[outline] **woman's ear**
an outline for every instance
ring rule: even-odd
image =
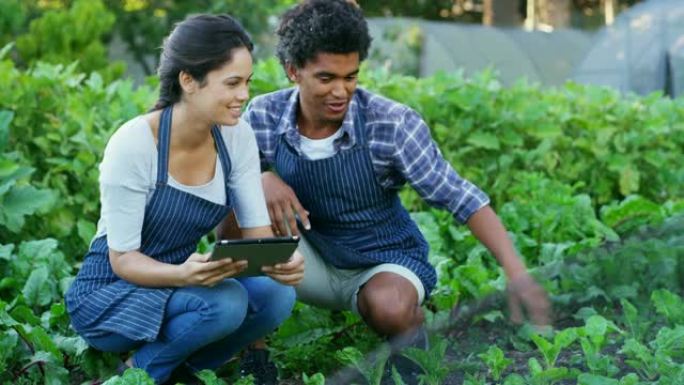
[[[180,86],[184,93],[189,94],[194,93],[197,88],[198,83],[190,74],[184,71],[180,71],[178,77],[179,82]]]

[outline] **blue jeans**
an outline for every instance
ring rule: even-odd
[[[134,350],[133,363],[135,367],[144,369],[157,383],[165,382],[175,368],[184,363],[193,371],[208,369],[216,369],[249,344],[271,332],[291,314],[295,299],[294,288],[277,283],[268,277],[251,277],[240,279],[227,279],[213,287],[187,287],[176,289],[167,302],[164,319],[157,340],[150,342],[133,340],[115,333],[110,333],[100,336],[86,338],[87,342],[96,349],[109,352],[124,352]]]

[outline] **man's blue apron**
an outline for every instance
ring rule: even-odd
[[[152,341],[156,339],[163,320],[166,303],[174,289],[143,287],[128,282],[115,275],[109,262],[107,239],[105,235],[93,241],[76,278],[66,294],[66,302],[73,327],[84,336],[95,336],[109,332],[114,332],[132,339]],[[230,159],[219,128],[214,125],[212,132],[224,175],[226,194],[226,205],[217,204],[168,185],[168,166],[172,107],[168,107],[162,112],[158,137],[158,148],[157,183],[152,197],[146,206],[142,228],[140,252],[161,262],[180,265],[195,251],[200,238],[211,231],[227,215],[231,208],[230,192],[227,181],[231,170]]]
[[[302,205],[310,214],[311,230],[303,232],[306,239],[321,252],[321,256],[334,266],[345,269],[363,268],[385,263],[391,263],[403,266],[414,272],[421,279],[427,296],[437,283],[435,270],[428,261],[428,244],[400,201],[397,190],[383,188],[376,179],[367,140],[362,107],[358,106],[354,124],[356,143],[352,148],[339,152],[331,158],[311,160],[299,155],[286,141],[283,134],[279,137],[275,152],[275,168],[278,174],[294,191]]]

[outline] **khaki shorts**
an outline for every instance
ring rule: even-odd
[[[358,292],[362,286],[376,274],[383,272],[391,272],[399,275],[409,280],[416,289],[418,296],[418,303],[422,304],[425,297],[425,291],[421,281],[416,274],[407,268],[396,264],[386,263],[367,268],[355,269],[340,269],[324,261],[314,247],[302,236],[297,250],[303,255],[305,262],[304,280],[296,287],[297,299],[308,304],[334,310],[350,310],[358,314],[357,301]]]

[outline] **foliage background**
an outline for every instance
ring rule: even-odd
[[[505,376],[507,383],[549,384],[564,380],[585,384],[677,384],[684,378],[684,320],[681,295],[684,219],[683,191],[684,181],[684,100],[650,96],[621,95],[608,89],[570,84],[552,90],[523,82],[504,89],[493,73],[485,71],[470,79],[456,73],[418,79],[367,67],[362,72],[362,86],[412,106],[424,116],[445,156],[462,175],[485,187],[525,260],[549,291],[559,314],[558,329],[542,336],[507,326],[498,307],[478,315],[474,329],[486,329],[496,346],[447,338],[425,357],[413,356],[425,366],[425,383],[496,383]],[[2,13],[0,37],[13,42],[0,50],[0,382],[20,384],[92,383],[111,377],[119,357],[90,350],[71,330],[62,298],[92,237],[99,212],[97,166],[108,137],[124,122],[148,109],[155,99],[156,81],[152,78],[140,86],[121,78],[122,64],[99,60],[114,29],[127,11],[132,20],[142,2],[107,3],[77,0],[65,7],[61,1],[24,2],[3,0],[14,14]],[[431,244],[430,258],[439,271],[439,284],[426,308],[431,325],[438,324],[457,307],[503,291],[504,279],[493,257],[447,214],[427,207],[408,189],[401,196]],[[299,304],[293,317],[271,338],[272,351],[283,376],[296,383],[315,383],[344,363],[358,366],[363,373],[372,371],[361,357],[379,342],[353,314],[327,312]],[[276,60],[259,61],[251,89],[254,95],[289,86]],[[131,372],[111,383],[150,383],[141,372]],[[203,373],[206,383],[220,384],[217,374]],[[222,379],[242,382],[230,368]],[[457,371],[440,370],[455,362],[464,363]],[[170,23],[170,15],[154,15]],[[83,32],[73,32],[76,25],[84,25]]]

